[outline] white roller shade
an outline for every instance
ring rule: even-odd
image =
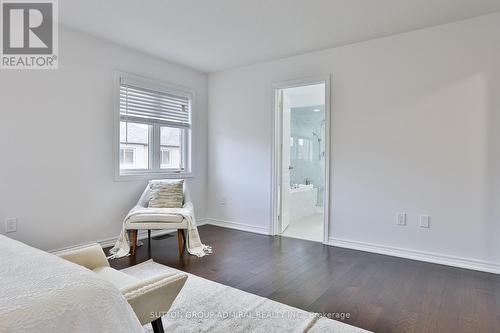
[[[150,124],[158,124],[171,127],[191,128],[191,106],[189,97],[170,93],[161,88],[155,88],[122,78],[120,81],[120,119],[123,121]]]

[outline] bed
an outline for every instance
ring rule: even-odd
[[[93,272],[80,266],[7,237],[0,235],[0,332],[35,332],[39,333],[70,332],[92,333],[99,332],[144,332],[143,328],[132,309],[118,289],[105,280],[97,277]]]

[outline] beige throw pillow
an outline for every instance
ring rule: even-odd
[[[183,186],[184,180],[170,181],[154,181],[150,182],[150,191],[149,207],[154,208],[181,208],[183,205],[184,196],[183,193]]]

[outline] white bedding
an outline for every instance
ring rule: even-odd
[[[112,332],[144,332],[144,331],[133,311],[118,289],[85,268],[55,256],[6,237],[0,235],[0,332],[16,333],[21,332],[53,333],[60,332],[79,332],[83,333]]]

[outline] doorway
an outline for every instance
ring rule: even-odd
[[[274,176],[273,215],[273,234],[319,242],[328,243],[329,197],[329,118],[329,77],[320,79],[302,80],[277,84],[274,89],[275,127],[273,161]]]

